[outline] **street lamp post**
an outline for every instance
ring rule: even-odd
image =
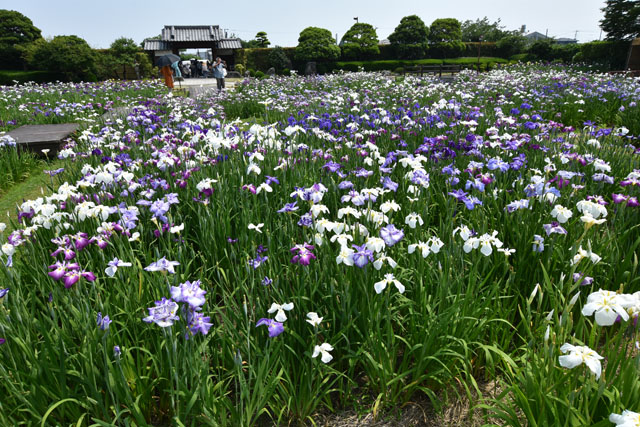
[[[480,51],[483,38],[482,36],[479,37],[478,48],[477,65],[477,71],[479,75],[480,69]]]

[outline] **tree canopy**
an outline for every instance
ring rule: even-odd
[[[291,67],[291,61],[287,56],[283,48],[279,46],[275,46],[269,54],[268,59],[269,65],[273,67],[278,73],[282,72],[283,70]]]
[[[270,45],[270,41],[268,40],[267,33],[263,31],[261,31],[256,34],[255,39],[259,47],[265,48],[269,46]]]
[[[499,19],[492,24],[486,16],[484,18],[473,21],[469,20],[464,21],[461,25],[461,29],[462,41],[469,42],[477,42],[481,41],[492,42],[496,42],[500,40],[510,33],[504,30],[504,28],[501,24]]]
[[[429,36],[430,48],[433,48],[438,56],[445,57],[457,57],[464,51],[465,47],[464,43],[461,40],[462,36],[460,23],[457,19],[451,18],[445,18],[443,19],[435,19],[431,25]]]
[[[365,23],[355,23],[344,35],[340,43],[342,51],[344,57],[350,59],[363,59],[374,55],[379,54],[378,39],[375,29],[372,25]]]
[[[604,12],[604,16],[600,23],[601,29],[607,33],[606,38],[609,40],[630,40],[640,36],[640,1],[636,0],[607,0],[605,7],[601,10]]]
[[[462,37],[461,26],[460,22],[454,18],[446,18],[442,19],[435,19],[431,25],[428,38],[430,42],[437,43],[457,41],[461,41]]]
[[[336,45],[335,40],[329,30],[316,27],[306,27],[300,34],[295,54],[297,59],[303,61],[329,61],[338,59],[340,55],[340,48]]]
[[[429,33],[429,29],[420,17],[416,15],[411,15],[402,18],[399,24],[389,38],[390,43],[395,46],[397,53],[404,58],[418,58],[422,57],[426,54],[427,46],[427,40]]]
[[[21,57],[23,50],[31,43],[42,38],[40,29],[34,26],[32,21],[27,17],[16,11],[6,10],[0,10],[0,58],[2,58],[2,68],[20,68],[25,64]]]
[[[77,81],[80,80],[95,80],[95,57],[94,52],[84,39],[71,34],[70,36],[57,36],[48,42],[40,43],[33,55],[33,60],[38,66],[38,68],[65,74],[69,80]]]
[[[115,71],[117,76],[119,72],[122,72],[122,78],[125,78],[126,74],[126,65],[133,66],[138,63],[140,67],[141,61],[145,64],[150,61],[144,61],[142,56],[138,55],[141,53],[139,48],[133,40],[129,38],[122,37],[115,40],[110,46],[107,60],[112,61],[114,65],[118,65],[119,71]]]

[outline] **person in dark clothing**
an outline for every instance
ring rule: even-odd
[[[196,60],[194,59],[193,58],[190,62],[191,76],[195,78],[196,76],[197,78],[196,69]]]
[[[226,62],[217,57],[215,62],[213,66],[213,74],[217,81],[217,87],[219,92],[225,88],[225,80],[224,80],[226,73]]]
[[[197,60],[196,63],[196,73],[197,77],[202,77],[203,75],[202,62],[199,60]]]

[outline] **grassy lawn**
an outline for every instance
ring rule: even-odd
[[[4,192],[0,192],[0,222],[5,222],[7,226],[7,233],[15,229],[16,207],[26,200],[32,200],[51,193],[51,184],[55,183],[56,188],[59,184],[61,179],[64,181],[65,172],[53,178],[46,174],[44,170],[51,170],[69,167],[70,163],[65,160],[56,160],[48,162],[40,162],[29,171],[27,179],[12,186]]]

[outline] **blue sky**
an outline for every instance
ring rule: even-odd
[[[415,14],[421,17],[428,26],[436,18],[456,18],[461,21],[486,17],[493,21],[499,18],[507,29],[516,29],[526,24],[527,31],[548,32],[549,36],[560,37],[577,37],[580,42],[596,40],[600,37],[599,21],[602,17],[603,0],[500,0],[486,1],[452,0],[397,1],[361,0],[350,1],[328,0],[314,2],[281,0],[242,1],[188,0],[169,1],[165,0],[22,0],[0,0],[0,8],[19,11],[30,18],[46,38],[58,35],[76,35],[85,39],[94,48],[107,48],[114,40],[124,35],[139,43],[145,38],[159,34],[164,25],[217,25],[246,40],[252,39],[258,31],[266,31],[273,45],[296,46],[299,32],[309,26],[325,27],[340,38],[354,22],[354,17],[376,27],[379,39],[385,39],[405,16]]]

